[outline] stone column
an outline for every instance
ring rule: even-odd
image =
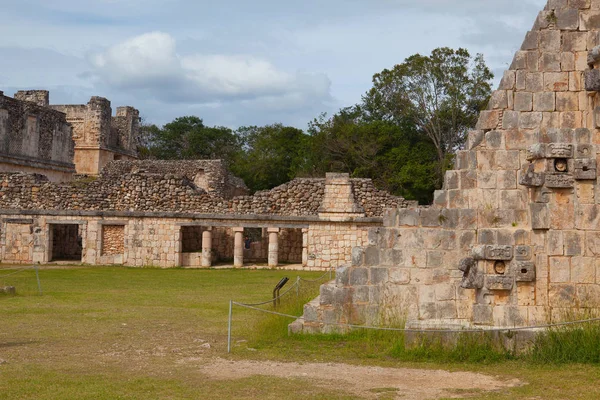
[[[278,237],[280,229],[278,228],[268,228],[267,231],[269,236],[268,251],[268,267],[277,267],[278,263],[278,254],[279,250],[278,241]]]
[[[233,228],[234,236],[234,267],[238,268],[243,267],[244,249],[244,239],[243,235],[244,229],[243,227],[237,227]]]
[[[201,267],[210,267],[212,264],[212,227],[208,227],[202,234],[202,244]]]
[[[303,228],[302,231],[302,266],[307,268],[308,264],[308,233],[309,229],[307,228]]]

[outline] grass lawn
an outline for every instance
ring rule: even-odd
[[[0,268],[0,286],[10,284],[17,288],[18,296],[0,296],[0,399],[186,399],[191,398],[304,399],[308,398],[337,399],[357,398],[352,393],[331,389],[307,379],[255,376],[238,379],[215,380],[200,372],[202,366],[209,365],[214,358],[312,362],[341,362],[349,364],[473,371],[524,381],[526,385],[495,393],[469,393],[469,398],[504,399],[600,399],[600,368],[594,365],[543,365],[529,362],[486,359],[479,363],[399,361],[392,350],[399,338],[389,334],[352,335],[348,337],[287,337],[286,326],[292,320],[269,316],[239,307],[234,307],[233,352],[226,353],[228,301],[232,299],[241,302],[256,302],[268,299],[275,284],[284,276],[291,278],[286,288],[299,276],[305,279],[316,279],[322,273],[272,270],[226,270],[142,269],[111,267],[41,269],[40,275],[44,295],[37,296],[34,272],[28,271],[6,278],[1,277],[10,271]],[[318,294],[318,283],[304,283],[298,300],[294,290],[284,298],[283,309],[298,316],[305,300]]]

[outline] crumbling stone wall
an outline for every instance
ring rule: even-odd
[[[443,190],[436,192],[433,207],[389,210],[384,217],[384,228],[371,228],[366,243],[354,249],[349,267],[338,269],[335,283],[322,286],[319,299],[305,306],[304,321],[293,325],[293,329],[312,331],[339,330],[335,323],[390,324],[407,321],[407,328],[454,328],[478,326],[528,326],[559,320],[574,309],[600,308],[600,287],[597,242],[599,229],[600,201],[597,169],[600,141],[600,42],[600,0],[566,1],[551,0],[539,16],[491,99],[487,110],[482,112],[475,131],[470,132],[467,148],[457,153],[455,169],[446,174]]]
[[[71,130],[63,114],[38,105],[46,100],[23,94],[19,96],[22,100],[6,97],[0,91],[0,171],[10,171],[21,170],[29,172],[45,173],[50,179],[57,181],[69,179],[75,171],[73,163],[74,145],[71,136]]]
[[[302,263],[303,235],[302,229],[294,228],[283,228],[279,235],[279,261],[290,263]]]
[[[197,186],[213,196],[229,199],[235,196],[248,194],[248,189],[242,180],[232,175],[227,169],[222,160],[180,160],[176,161],[164,160],[131,160],[127,161],[114,161],[108,164],[101,172],[103,178],[108,179],[118,178],[124,175],[135,173],[140,173],[182,175]],[[198,180],[200,174],[202,179]]]

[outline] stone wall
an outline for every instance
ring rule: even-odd
[[[106,165],[101,173],[103,178],[108,179],[117,179],[125,175],[135,173],[137,174],[142,173],[168,175],[182,175],[197,186],[213,196],[228,199],[238,195],[243,195],[248,194],[248,189],[241,179],[234,176],[228,171],[222,160],[179,160],[175,161],[165,160],[137,160],[135,161],[114,161]]]
[[[78,210],[157,211],[189,212],[207,214],[243,215],[260,214],[288,216],[299,216],[318,215],[324,189],[324,180],[297,179],[269,191],[258,192],[253,196],[242,196],[227,200],[212,196],[197,188],[192,182],[182,175],[165,175],[140,172],[122,175],[111,173],[96,179],[83,178],[72,182],[60,184],[49,182],[44,176],[18,173],[0,173],[0,209],[47,210]],[[382,204],[387,201],[389,207],[406,206],[404,199],[387,195],[373,201]],[[383,205],[369,209],[371,213],[379,212]],[[369,217],[378,215],[371,215],[364,213]]]
[[[339,329],[335,324],[341,322],[360,324],[391,324],[407,321],[407,327],[420,328],[500,327],[529,326],[560,320],[575,309],[600,308],[600,276],[598,248],[600,205],[597,165],[600,155],[600,46],[600,0],[570,1],[551,1],[541,13],[491,99],[487,110],[481,112],[476,131],[470,132],[466,149],[457,153],[455,169],[446,174],[443,190],[436,192],[433,207],[389,210],[384,217],[384,228],[370,228],[367,242],[354,249],[350,266],[338,269],[336,281],[322,287],[319,299],[305,306],[304,323],[293,327],[310,331],[327,331]]]
[[[332,222],[328,224],[311,225],[308,234],[308,245],[309,251],[307,264],[309,268],[326,269],[343,265],[347,265],[351,260],[351,249],[357,246],[361,246],[366,243],[367,231],[362,227],[352,224]]]
[[[63,114],[38,105],[46,101],[24,93],[17,97],[25,100],[19,100],[4,96],[0,91],[0,171],[16,171],[24,169],[30,172],[45,173],[51,178],[56,180],[67,179],[75,172],[73,163],[74,145],[71,136],[71,130]]]
[[[28,263],[32,261],[31,246],[32,248],[32,226],[30,221],[22,221],[15,220],[11,221],[6,221],[3,225],[1,238],[2,246],[2,261],[9,263]]]
[[[119,255],[124,253],[124,225],[102,225],[102,239],[101,254],[110,256]]]

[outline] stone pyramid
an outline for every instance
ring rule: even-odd
[[[391,325],[405,322],[409,327],[430,328],[533,326],[562,319],[572,309],[600,308],[600,191],[598,187],[597,160],[600,147],[600,95],[600,0],[550,0],[536,20],[486,109],[482,111],[476,129],[470,132],[466,149],[458,152],[454,170],[447,172],[443,189],[437,192],[432,207],[388,210],[383,227],[369,231],[369,246],[354,248],[352,265],[338,268],[335,281],[322,286],[319,297],[305,306],[304,318],[291,325],[291,329],[309,332],[345,330],[337,324]]]

